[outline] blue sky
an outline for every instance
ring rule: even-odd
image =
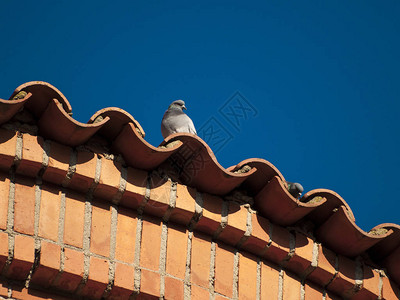
[[[306,191],[316,188],[327,188],[336,191],[349,203],[361,228],[367,230],[381,223],[390,222],[400,224],[399,207],[400,160],[399,156],[400,66],[400,1],[394,1],[227,1],[175,2],[135,1],[0,1],[0,33],[2,44],[0,51],[0,98],[8,98],[17,85],[34,80],[47,81],[60,89],[70,102],[76,119],[84,123],[99,109],[112,106],[123,108],[138,120],[146,132],[146,140],[156,146],[161,142],[160,120],[171,100],[182,99],[186,101],[187,111],[198,129],[214,122],[226,135],[225,146],[209,141],[220,163],[226,168],[250,157],[260,157],[272,162],[288,180],[302,183]],[[240,116],[236,127],[221,113],[226,105],[230,106],[237,91],[254,110]]]

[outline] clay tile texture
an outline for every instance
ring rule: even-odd
[[[400,269],[400,225],[387,223],[379,225],[367,233],[357,226],[352,210],[343,198],[332,190],[318,189],[306,192],[300,200],[288,193],[288,185],[279,170],[265,159],[249,158],[227,169],[219,164],[211,148],[198,136],[186,133],[170,135],[157,147],[147,143],[143,129],[130,113],[115,107],[105,108],[95,113],[86,124],[72,119],[72,108],[65,96],[50,83],[35,81],[18,86],[8,99],[0,99],[0,299],[288,299],[399,299]]]

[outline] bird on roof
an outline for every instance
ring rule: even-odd
[[[165,112],[161,124],[161,128],[162,136],[165,138],[170,135],[174,133],[189,133],[197,135],[197,133],[192,120],[182,111],[187,109],[183,100],[176,100],[171,103],[168,108]]]
[[[289,192],[294,198],[299,199],[301,195],[304,190],[303,186],[299,183],[295,183],[286,181],[286,182],[288,186],[288,190]]]

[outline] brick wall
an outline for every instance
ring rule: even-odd
[[[0,129],[0,269],[1,275],[0,296],[24,299],[55,299],[85,297],[90,298],[127,299],[132,296],[142,299],[163,297],[167,299],[334,299],[345,297],[353,299],[397,299],[398,289],[382,270],[371,267],[366,257],[351,259],[334,253],[314,240],[313,235],[298,228],[286,228],[275,225],[259,215],[247,205],[239,205],[170,181],[155,172],[146,172],[127,167],[118,159],[93,147],[71,148],[33,136]]]

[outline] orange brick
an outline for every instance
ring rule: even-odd
[[[288,273],[284,272],[283,285],[283,299],[300,299],[300,295],[301,287],[300,279]]]
[[[221,244],[216,244],[215,267],[215,291],[232,298],[233,286],[233,281],[234,259],[234,250],[232,247]]]
[[[263,252],[267,245],[270,239],[269,234],[269,221],[266,219],[256,214],[251,214],[252,221],[252,229],[251,234],[244,244],[243,243],[242,248],[252,253],[259,255]]]
[[[273,227],[271,239],[272,241],[267,251],[263,256],[270,261],[279,264],[286,258],[290,250],[290,235],[289,231],[285,228],[281,227],[275,224]]]
[[[34,241],[33,237],[29,237],[20,235],[15,235],[14,252],[14,256],[8,271],[7,277],[19,280],[24,280],[26,279],[33,264],[34,260]]]
[[[72,151],[70,147],[62,145],[51,140],[50,148],[50,152],[48,158],[48,165],[43,175],[43,180],[57,184],[60,186],[66,177],[68,171],[70,159]]]
[[[8,258],[8,234],[4,232],[0,231],[0,274]]]
[[[97,197],[109,200],[112,200],[117,193],[120,185],[121,173],[122,168],[121,163],[110,160],[102,157],[101,162],[101,170],[99,182],[94,193],[94,196]]]
[[[127,299],[132,294],[134,287],[134,267],[126,265],[120,263],[116,263],[115,276],[114,285],[108,299]]]
[[[159,217],[163,217],[169,206],[171,189],[171,181],[160,178],[158,175],[153,174],[150,180],[150,186],[151,188],[150,193],[150,197],[145,207],[144,212],[150,215]]]
[[[69,187],[77,190],[83,192],[87,192],[91,186],[94,181],[97,161],[97,157],[91,152],[83,151],[78,151],[77,156],[76,170],[72,177],[70,182]]]
[[[32,136],[28,134],[23,134],[22,160],[20,162],[16,171],[18,173],[27,176],[31,177],[35,177],[40,169],[42,168],[43,154],[44,153],[43,146],[43,138],[36,136]]]
[[[110,241],[111,219],[111,213],[109,204],[101,203],[93,203],[92,208],[92,218],[91,229],[90,250],[94,253],[108,257],[110,254]]]
[[[191,287],[191,300],[200,300],[209,299],[210,295],[209,291],[203,288],[193,285]]]
[[[123,261],[129,263],[134,263],[135,247],[136,232],[137,220],[137,216],[136,212],[120,207],[118,211],[117,227],[116,240],[116,245],[115,256],[117,260]]]
[[[127,170],[127,178],[125,191],[120,202],[121,205],[127,207],[135,209],[143,202],[146,188],[147,180],[147,172],[141,170],[135,169],[128,167]]]
[[[33,235],[34,233],[34,224],[35,202],[35,183],[34,179],[22,177],[21,176],[16,178],[15,190],[14,211],[14,230],[23,233]]]
[[[206,233],[212,236],[216,230],[220,227],[221,222],[222,204],[223,200],[219,197],[203,193],[202,195],[203,201],[203,205],[202,216],[199,221],[196,225],[195,229]]]
[[[195,212],[195,208],[196,190],[193,188],[185,186],[186,185],[177,184],[177,191],[175,208],[173,210],[170,217],[170,220],[182,225],[187,226],[190,222]]]
[[[9,198],[9,188],[10,182],[6,175],[2,173],[0,173],[0,229],[6,229],[7,225],[8,206]]]
[[[321,245],[318,245],[318,267],[312,271],[312,273],[308,275],[307,279],[311,280],[321,286],[327,285],[335,275],[335,262],[336,254],[330,250],[326,248],[321,247]]]
[[[81,281],[84,273],[84,257],[83,252],[79,252],[73,249],[65,248],[65,252],[64,269],[61,275],[60,279],[55,285],[57,288],[71,292],[75,290]]]
[[[239,281],[238,285],[239,293],[239,299],[256,299],[257,295],[257,258],[247,253],[239,253]]]
[[[60,201],[60,191],[57,189],[48,185],[44,184],[42,187],[42,193],[40,207],[39,232],[39,236],[55,241],[58,241],[58,227],[59,223]]]
[[[328,290],[332,291],[337,294],[343,296],[345,292],[346,292],[354,287],[355,283],[356,262],[348,258],[338,254],[339,264],[339,271],[337,275],[334,279],[328,286]]]
[[[85,200],[83,196],[79,194],[74,192],[69,191],[66,193],[65,206],[64,234],[64,243],[81,248],[83,243],[84,220],[85,208]]]
[[[57,274],[59,270],[60,266],[60,254],[61,250],[60,246],[55,244],[44,241],[41,242],[40,261],[39,266],[33,274],[32,278],[32,282],[45,287],[49,287],[52,281]]]
[[[209,284],[210,259],[211,253],[211,237],[198,233],[194,233],[192,241],[191,266],[191,271],[192,283],[208,288]]]
[[[247,222],[247,218],[248,210],[243,206],[238,205],[232,202],[229,202],[228,222],[226,226],[218,237],[218,239],[228,244],[233,246],[237,244],[244,235],[247,228],[246,224]]]
[[[289,261],[286,266],[286,268],[300,276],[311,266],[313,256],[313,252],[314,244],[313,240],[306,236],[296,231],[295,238],[295,253],[293,257]]]
[[[398,286],[392,281],[386,277],[382,277],[383,284],[382,289],[382,298],[388,300],[395,300],[400,298],[400,294]]]
[[[261,291],[260,295],[262,300],[277,299],[278,299],[279,287],[279,270],[275,267],[271,265],[264,262],[262,262],[261,267]]]
[[[102,296],[107,286],[108,282],[109,274],[108,276],[109,270],[109,262],[106,260],[91,256],[90,259],[90,264],[88,280],[85,285],[82,291],[82,295],[88,297],[95,299],[101,299]]]
[[[378,298],[380,294],[379,288],[380,278],[380,274],[367,265],[363,265],[363,274],[364,272],[363,281],[363,286],[361,290],[357,292],[355,296],[351,299],[357,300],[357,299],[361,300],[366,299],[378,299]]]
[[[8,283],[1,283],[0,281],[0,296],[5,297],[3,298],[8,298]]]
[[[186,229],[173,224],[169,223],[168,227],[167,248],[166,268],[166,272],[171,275],[179,278],[184,279],[186,267],[187,248],[188,236]]]
[[[151,296],[160,297],[160,276],[158,273],[150,271],[143,269],[141,269],[141,271],[140,293],[142,293]]]
[[[175,300],[184,299],[184,286],[183,281],[173,278],[166,276],[165,279],[165,291],[164,298],[167,299],[171,299]]]
[[[161,229],[162,229],[160,221],[147,216],[143,218],[142,237],[141,247],[140,266],[156,271],[160,270],[159,269],[160,244],[161,242]]]
[[[16,133],[17,132],[0,129],[0,145],[1,143],[0,152],[0,168],[3,170],[8,171],[12,165],[14,161],[16,150],[16,142],[17,138]]]
[[[309,283],[305,283],[304,289],[305,293],[305,300],[310,300],[323,299],[323,290],[317,286],[313,284]]]

